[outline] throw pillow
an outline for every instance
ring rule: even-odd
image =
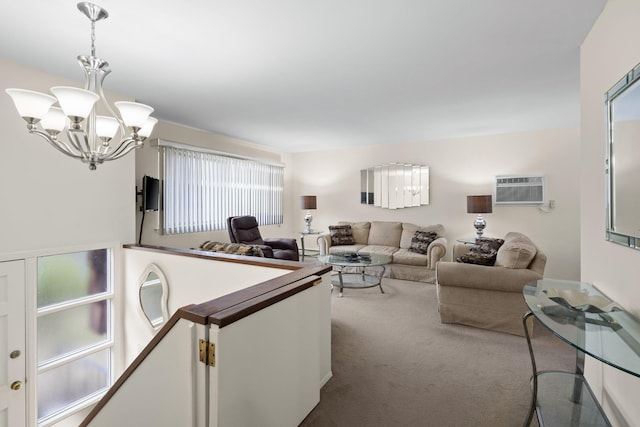
[[[474,264],[488,266],[493,266],[495,263],[497,255],[497,250],[493,249],[485,249],[478,247],[472,247],[468,253],[457,258],[456,261],[462,263]]]
[[[468,253],[456,259],[457,262],[481,265],[490,266],[494,266],[497,258],[498,249],[504,244],[504,239],[484,237],[478,237],[476,240],[475,245],[469,249]]]
[[[493,250],[497,251],[504,243],[504,239],[496,238],[482,237],[478,237],[475,244],[477,248],[478,247],[485,250]]]
[[[371,226],[371,222],[359,222],[339,221],[337,225],[350,225],[355,243],[354,244],[368,245],[369,234]]]
[[[429,231],[417,230],[411,240],[411,244],[409,248],[409,251],[422,254],[427,254],[429,245],[435,240],[437,239],[437,232]]]
[[[351,225],[334,225],[329,227],[331,242],[331,246],[350,245],[354,245],[355,243],[352,232]]]
[[[249,256],[264,257],[264,254],[260,247],[256,245],[251,245],[232,243],[205,241],[198,249],[211,252],[217,252],[240,255]]]
[[[527,237],[519,233],[509,233],[505,238],[505,243],[499,248],[496,265],[508,268],[519,269],[523,269],[527,268],[537,253],[537,248],[533,242]]]

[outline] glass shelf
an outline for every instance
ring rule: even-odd
[[[537,411],[539,426],[569,426],[592,427],[612,427],[604,415],[599,403],[594,399],[593,394],[588,385],[582,376],[566,372],[544,371],[538,373],[538,388]]]

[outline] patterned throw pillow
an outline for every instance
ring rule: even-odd
[[[411,244],[409,248],[409,251],[422,254],[427,254],[429,245],[435,240],[437,239],[437,233],[432,231],[427,231],[417,230],[411,240]]]
[[[492,249],[496,251],[501,247],[504,242],[504,239],[496,238],[482,237],[478,237],[480,238],[476,238],[475,246],[480,248],[486,250]],[[473,250],[474,248],[470,249]]]
[[[256,245],[249,245],[233,243],[226,243],[218,242],[206,241],[202,244],[201,244],[199,249],[212,252],[220,252],[224,253],[248,256],[264,257],[264,254],[260,247]]]
[[[493,266],[495,263],[497,255],[497,250],[491,249],[486,249],[486,250],[474,247],[466,254],[461,256],[456,259],[457,262],[489,266]]]
[[[331,246],[350,245],[354,245],[355,241],[352,232],[351,225],[334,225],[329,227],[331,242]]]
[[[474,246],[470,248],[468,253],[455,260],[458,262],[488,266],[492,266],[495,264],[497,256],[497,252],[504,242],[504,239],[484,237],[478,237]]]

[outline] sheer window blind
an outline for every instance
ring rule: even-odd
[[[164,172],[162,228],[165,234],[175,234],[226,229],[226,220],[229,216],[244,215],[254,215],[260,225],[283,224],[283,201],[284,167],[250,160],[168,146],[163,146]]]

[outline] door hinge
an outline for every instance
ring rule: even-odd
[[[199,358],[200,362],[210,366],[215,367],[215,344],[201,339],[199,341]]]

